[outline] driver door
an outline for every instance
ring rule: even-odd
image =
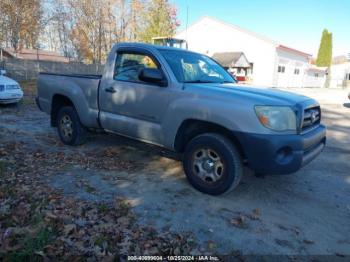
[[[114,69],[113,79],[103,85],[100,91],[100,120],[103,128],[126,136],[140,139],[161,145],[163,137],[161,127],[164,115],[167,109],[168,101],[167,88],[155,84],[143,82],[138,77],[143,68],[160,68],[160,65],[156,58],[150,54],[141,52],[130,52],[124,51],[119,53],[118,51]]]

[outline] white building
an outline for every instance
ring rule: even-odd
[[[335,87],[335,88],[339,87],[343,88],[350,87],[350,62],[344,62],[346,63],[336,64],[331,66],[331,76],[330,87]]]
[[[305,72],[304,81],[303,79],[302,87],[324,87],[326,79],[326,77],[327,67],[318,67],[314,65],[310,65],[310,66]]]
[[[252,73],[253,83],[256,85],[280,87],[302,87],[304,79],[307,75],[307,71],[310,65],[309,60],[311,55],[283,45],[267,38],[233,25],[224,22],[217,19],[206,16],[176,35],[176,38],[185,39],[188,45],[188,49],[211,56],[215,53],[226,52],[243,52],[248,60],[252,65]]]

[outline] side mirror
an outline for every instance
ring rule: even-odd
[[[159,69],[149,68],[143,68],[139,74],[139,79],[142,81],[149,83],[153,83],[163,87],[167,86],[167,82],[164,78],[162,73]]]
[[[5,75],[6,74],[6,70],[0,70],[0,75]]]

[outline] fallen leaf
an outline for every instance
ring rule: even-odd
[[[294,249],[294,247],[290,241],[281,239],[275,239],[275,242],[279,245],[283,247],[288,247],[292,249]]]
[[[243,228],[241,229],[248,228],[248,225],[244,216],[242,215],[239,216],[239,217],[231,219],[230,222],[230,224],[238,228]]]
[[[209,242],[208,240],[208,248],[211,250],[215,248],[215,243],[214,242],[210,240]]]
[[[74,224],[69,224],[64,226],[64,230],[63,231],[65,235],[69,235],[74,229],[75,231],[76,225]]]
[[[314,244],[314,241],[312,240],[305,239],[302,241],[306,244]]]

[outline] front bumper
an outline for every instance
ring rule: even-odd
[[[326,127],[320,124],[317,128],[305,134],[295,135],[273,135],[253,134],[241,133],[235,134],[241,144],[245,156],[251,169],[257,173],[266,174],[287,174],[296,172],[302,167],[309,163],[322,152],[326,143]]]
[[[23,97],[23,93],[22,92],[16,93],[18,92],[10,93],[6,93],[1,92],[0,95],[0,104],[7,104],[16,103],[20,101]]]
[[[19,102],[22,98],[17,98],[1,99],[0,97],[0,104],[10,104]]]

